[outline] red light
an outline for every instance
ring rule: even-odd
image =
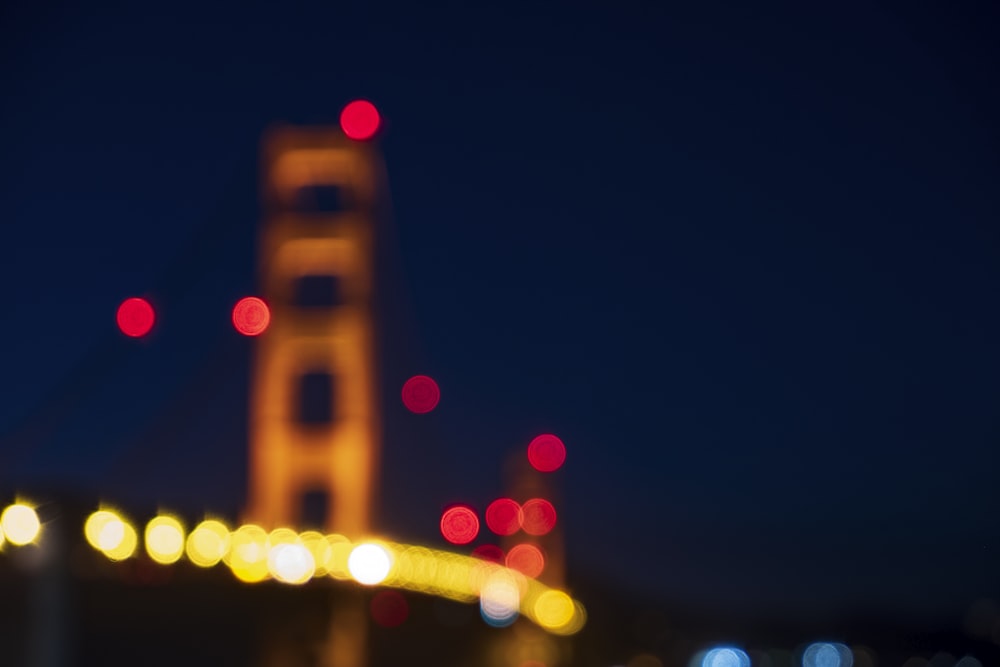
[[[118,326],[125,335],[132,337],[140,337],[146,335],[151,329],[154,323],[155,317],[153,308],[146,300],[139,298],[128,298],[118,307],[116,318]]]
[[[511,548],[506,557],[506,566],[510,568],[518,571],[528,577],[534,578],[540,575],[544,569],[545,559],[540,549],[536,546],[532,544],[522,543]]]
[[[480,526],[478,518],[473,510],[466,506],[453,506],[443,513],[440,523],[440,527],[442,534],[447,541],[456,544],[466,544],[474,540],[478,534]]]
[[[504,564],[504,551],[498,546],[489,544],[485,544],[476,547],[472,552],[472,556],[484,560],[500,564]]]
[[[522,508],[523,515],[522,526],[526,533],[537,536],[547,534],[555,527],[557,515],[554,507],[548,500],[537,498],[526,501]]]
[[[429,412],[435,408],[440,399],[440,390],[436,382],[428,376],[418,375],[407,380],[402,389],[402,399],[405,406],[414,413],[420,414]]]
[[[346,105],[341,114],[340,119],[341,128],[347,137],[356,140],[367,140],[374,136],[380,125],[380,116],[377,109],[372,103],[365,100],[355,100]]]
[[[553,472],[563,465],[566,457],[566,451],[564,443],[557,436],[550,434],[544,434],[536,437],[529,444],[527,453],[530,464],[537,470],[541,472]]]
[[[383,590],[375,594],[370,603],[371,616],[378,625],[388,628],[396,627],[402,624],[408,616],[409,610],[407,601],[403,595],[396,591],[390,590]]]
[[[232,320],[235,327],[241,334],[248,336],[257,336],[266,330],[270,321],[270,310],[264,301],[256,297],[244,297],[233,307]]]
[[[521,528],[522,518],[522,508],[517,502],[510,498],[501,498],[490,503],[485,512],[485,521],[490,530],[498,535],[507,536],[514,534]]]

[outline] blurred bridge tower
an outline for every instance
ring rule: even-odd
[[[494,652],[488,667],[517,667],[528,664],[543,664],[549,667],[559,667],[576,663],[580,659],[572,653],[572,644],[568,639],[554,637],[532,624],[518,623],[514,633],[504,635],[498,641],[499,648]],[[510,553],[512,549],[528,545],[536,547],[544,556],[544,567],[536,579],[553,588],[567,590],[566,574],[565,541],[561,520],[557,518],[554,527],[539,536],[523,530],[501,539],[501,545],[505,553]],[[504,473],[507,495],[521,503],[534,499],[547,500],[559,512],[563,506],[559,485],[550,473],[543,473],[531,466],[521,450],[507,460]]]
[[[271,324],[257,342],[252,384],[250,419],[249,488],[246,518],[270,530],[280,526],[311,528],[359,539],[370,532],[379,448],[379,414],[377,409],[373,311],[374,212],[381,162],[372,145],[348,140],[338,128],[279,127],[268,133],[263,142],[263,214],[259,250],[259,272],[262,296],[271,308]],[[361,603],[341,604],[335,605],[322,667],[360,667],[365,661],[367,618]]]

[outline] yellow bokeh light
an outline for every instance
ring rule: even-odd
[[[8,541],[12,544],[20,546],[34,542],[40,533],[41,525],[37,514],[33,508],[20,502],[7,507],[0,516],[0,526]]]
[[[262,581],[268,578],[268,535],[261,527],[251,524],[240,526],[231,536],[231,545],[226,560],[234,575],[243,582],[254,583]]]
[[[364,585],[377,585],[386,579],[389,574],[392,564],[390,555],[386,548],[380,545],[372,543],[365,543],[357,546],[351,551],[348,560],[348,569],[355,581]]]
[[[184,550],[185,539],[183,526],[175,517],[160,515],[150,520],[147,524],[144,537],[146,550],[151,559],[158,563],[165,564],[170,564],[179,560]]]
[[[119,521],[118,515],[113,512],[106,510],[98,510],[90,515],[87,519],[84,526],[84,532],[87,542],[96,550],[104,550],[101,541],[101,534],[105,526],[112,521]]]
[[[572,621],[575,610],[574,602],[565,592],[557,590],[547,590],[539,595],[535,600],[533,610],[536,622],[546,629],[556,629],[566,626]]]
[[[96,549],[101,551],[111,560],[125,560],[133,555],[138,545],[138,536],[133,526],[125,519],[111,510],[100,510],[91,514],[85,522],[84,530],[85,536],[89,544]]]
[[[215,565],[226,557],[229,551],[231,538],[228,527],[220,521],[212,519],[207,519],[196,526],[188,536],[186,544],[186,553],[189,560],[196,565],[202,567],[210,567]]]
[[[134,527],[124,519],[115,519],[106,523],[101,532],[97,542],[110,545],[102,550],[109,559],[117,561],[125,560],[133,556],[138,546],[138,536]]]

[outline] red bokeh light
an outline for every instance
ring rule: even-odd
[[[382,627],[390,628],[399,626],[407,619],[409,612],[408,604],[404,596],[396,590],[382,590],[375,594],[372,599],[370,605],[371,616],[375,623]]]
[[[264,301],[256,297],[244,297],[234,306],[232,314],[232,321],[237,331],[246,336],[257,336],[266,330],[270,321],[270,310]]]
[[[498,535],[506,536],[513,535],[521,528],[522,518],[522,508],[517,502],[510,498],[500,498],[490,503],[485,512],[485,521],[490,530]]]
[[[467,544],[475,539],[478,534],[480,526],[478,518],[474,510],[466,506],[459,505],[448,508],[442,515],[440,526],[441,533],[448,542],[455,544]]]
[[[340,124],[345,135],[354,140],[367,140],[374,136],[380,125],[380,116],[378,111],[372,103],[365,100],[355,100],[346,105],[340,116]]]
[[[499,546],[490,544],[485,544],[476,547],[471,553],[472,556],[480,559],[499,564],[503,564],[505,559],[503,550]]]
[[[551,434],[544,434],[536,437],[529,443],[527,455],[530,463],[535,469],[541,472],[553,472],[562,466],[566,457],[566,451],[565,446],[561,439]]]
[[[516,570],[529,577],[534,578],[540,575],[544,569],[545,563],[545,558],[541,550],[536,545],[525,543],[513,546],[509,551],[506,557],[506,566],[512,569]]]
[[[535,498],[525,502],[522,508],[522,527],[526,533],[537,536],[547,534],[555,527],[557,516],[554,506],[547,499]]]
[[[402,399],[405,406],[414,413],[421,414],[429,412],[436,407],[440,399],[440,390],[437,384],[432,378],[422,375],[417,375],[407,380],[402,389]]]
[[[116,319],[119,329],[126,335],[132,337],[140,337],[146,335],[151,329],[155,320],[154,310],[148,301],[140,298],[130,298],[121,303],[117,311]]]

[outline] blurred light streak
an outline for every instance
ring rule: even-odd
[[[127,299],[120,304],[116,314],[117,325],[124,334],[130,337],[141,337],[147,334],[152,329],[155,319],[154,311],[150,303],[144,299],[132,297]]]
[[[581,630],[586,621],[586,610],[580,602],[573,600],[573,615],[564,625],[547,627],[539,622],[535,607],[537,599],[552,589],[516,570],[470,556],[413,545],[382,543],[393,555],[393,565],[382,585],[433,595],[466,603],[480,601],[483,588],[491,581],[496,582],[499,575],[502,580],[516,585],[520,604],[519,613],[553,634],[570,635]]]
[[[145,530],[144,539],[146,550],[151,559],[160,564],[171,564],[180,559],[184,552],[185,538],[183,525],[176,518],[164,515],[154,517],[148,522]]]
[[[41,525],[37,514],[33,507],[19,502],[6,507],[0,517],[0,527],[8,542],[16,546],[22,546],[34,542],[40,534]]]
[[[448,542],[459,545],[471,543],[478,535],[480,526],[478,518],[474,510],[467,506],[457,505],[444,510],[440,522],[440,529],[443,536]]]
[[[270,310],[263,300],[257,297],[246,297],[239,300],[234,307],[232,313],[232,323],[239,333],[248,336],[258,336],[266,330],[270,322]]]
[[[522,526],[522,509],[519,503],[511,498],[499,498],[490,503],[487,507],[485,513],[485,518],[488,528],[494,533],[501,536],[509,536],[515,534]]]
[[[529,443],[527,453],[529,463],[537,470],[541,472],[552,472],[560,468],[566,460],[566,448],[561,439],[551,434],[543,434],[536,437]]]
[[[488,622],[496,624],[522,615],[551,634],[572,635],[585,625],[586,613],[584,606],[564,592],[551,588],[513,568],[471,556],[414,545],[399,544],[380,540],[353,544],[347,537],[338,534],[322,535],[314,531],[298,534],[287,528],[277,528],[269,534],[257,524],[244,524],[231,533],[219,520],[207,519],[198,524],[183,541],[182,530],[170,517],[160,516],[149,522],[147,530],[161,525],[179,530],[170,539],[174,543],[184,542],[186,555],[198,567],[210,567],[223,561],[239,580],[249,583],[261,582],[271,576],[284,583],[305,583],[318,571],[317,562],[322,562],[327,574],[336,579],[353,580],[365,586],[380,585],[427,594],[466,603],[479,602],[482,611],[484,589]],[[88,542],[112,560],[124,560],[133,554],[137,546],[137,535],[129,522],[112,510],[102,509],[90,514],[83,529]],[[539,552],[534,545],[520,545]],[[517,607],[508,608],[516,597]]]

